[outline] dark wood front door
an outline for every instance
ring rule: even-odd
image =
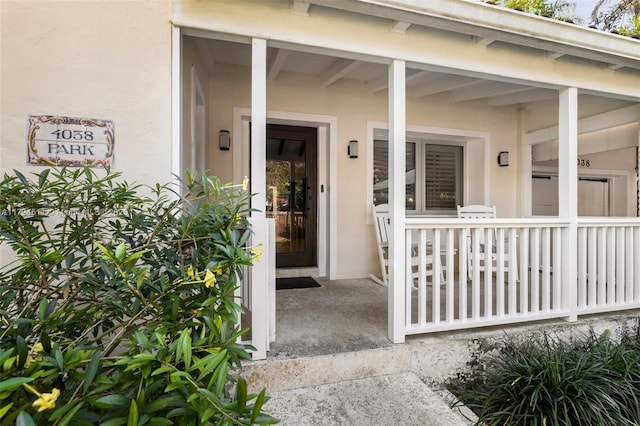
[[[267,125],[266,167],[266,214],[268,218],[274,218],[276,222],[276,267],[317,266],[317,128],[276,125]]]

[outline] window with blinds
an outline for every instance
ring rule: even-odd
[[[457,205],[462,203],[462,172],[463,146],[429,144],[427,141],[406,142],[406,208],[408,212],[419,214],[440,214],[455,210]],[[373,195],[374,205],[389,203],[388,172],[388,142],[384,140],[374,140],[373,176]],[[416,167],[417,163],[425,167]]]

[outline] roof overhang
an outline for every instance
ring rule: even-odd
[[[640,69],[640,40],[609,33],[582,26],[521,12],[476,1],[457,0],[310,0],[305,3],[391,20],[404,30],[414,25],[438,29],[476,37],[480,43],[491,43],[497,41],[530,48],[545,50],[557,56],[568,55],[602,62],[613,66]]]

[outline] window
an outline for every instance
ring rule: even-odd
[[[463,196],[463,147],[456,145],[441,145],[422,140],[406,142],[406,210],[411,213],[418,214],[442,214],[454,212],[457,205],[462,204]],[[374,140],[373,159],[373,201],[375,205],[388,203],[388,142],[384,140]]]

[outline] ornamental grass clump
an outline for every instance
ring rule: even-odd
[[[521,344],[509,339],[503,349],[490,361],[486,370],[476,377],[472,388],[458,392],[459,400],[477,412],[479,425],[637,425],[640,413],[640,345],[637,338],[626,337],[622,342],[612,342],[609,331],[598,337],[593,332],[579,340],[569,343],[548,335]]]
[[[195,180],[188,176],[182,191],[174,191],[168,186],[143,187],[124,182],[118,173],[85,169],[47,169],[29,179],[22,173],[5,174],[0,185],[0,243],[3,266],[0,270],[0,425],[139,425],[268,424],[277,422],[262,411],[266,391],[248,395],[246,382],[234,372],[249,355],[250,347],[240,343],[242,309],[234,295],[245,268],[255,261],[261,250],[250,245],[251,234],[246,217],[250,210],[246,185],[229,186],[204,175]]]

